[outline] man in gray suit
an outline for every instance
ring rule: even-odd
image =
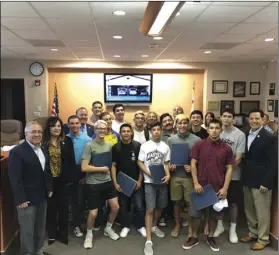
[[[18,218],[20,229],[20,240],[21,244],[20,251],[20,255],[42,255],[44,254],[42,250],[44,243],[45,235],[46,213],[46,198],[52,196],[52,179],[49,166],[49,161],[44,150],[41,146],[42,136],[42,128],[40,124],[34,121],[27,123],[24,131],[26,140],[21,144],[12,149],[9,156],[8,171],[10,181],[14,197],[14,201],[17,208]]]

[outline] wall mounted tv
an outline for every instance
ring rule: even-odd
[[[152,103],[152,90],[153,74],[128,74],[104,73],[104,99],[105,103]]]

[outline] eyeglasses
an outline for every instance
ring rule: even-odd
[[[40,131],[36,131],[34,130],[30,132],[27,133],[36,134],[40,134],[40,136],[43,132],[39,130]]]
[[[96,128],[97,130],[102,131],[107,131],[107,128]]]

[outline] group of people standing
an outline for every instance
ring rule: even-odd
[[[76,114],[69,117],[65,125],[59,117],[53,116],[48,118],[44,130],[40,124],[34,121],[27,123],[25,130],[25,141],[10,152],[8,169],[20,226],[21,248],[21,255],[42,255],[45,229],[47,229],[49,246],[57,240],[68,245],[69,208],[68,197],[70,199],[73,233],[79,238],[85,235],[84,248],[89,249],[93,247],[93,231],[98,231],[105,221],[104,235],[116,240],[127,237],[133,222],[140,235],[145,238],[144,255],[153,255],[152,233],[161,238],[165,236],[160,226],[165,226],[168,217],[174,219],[174,226],[170,235],[174,238],[179,237],[182,224],[181,219],[181,209],[186,210],[188,217],[183,224],[188,226],[188,237],[181,248],[188,250],[198,245],[201,217],[205,222],[204,231],[208,245],[214,251],[220,251],[216,238],[224,232],[223,219],[224,210],[217,211],[211,206],[198,212],[191,201],[191,195],[193,191],[199,194],[203,194],[205,185],[210,184],[220,200],[228,199],[230,215],[229,239],[231,243],[238,243],[238,237],[236,229],[239,197],[243,194],[245,203],[244,207],[250,233],[239,239],[243,242],[253,242],[251,250],[263,250],[269,243],[270,211],[272,190],[276,184],[278,152],[277,138],[263,127],[264,113],[259,108],[248,113],[250,129],[246,134],[234,126],[234,113],[232,109],[224,109],[218,121],[212,113],[207,113],[203,125],[203,113],[198,110],[192,111],[188,117],[178,105],[173,110],[173,115],[166,113],[159,116],[154,112],[150,112],[146,115],[142,110],[134,113],[133,126],[125,121],[125,107],[121,104],[114,105],[112,114],[103,110],[103,104],[97,101],[92,104],[93,115],[89,118],[87,109],[83,107],[77,109]],[[172,145],[178,143],[189,144],[189,164],[182,166],[171,164]],[[117,182],[117,176],[120,171],[137,181],[131,197],[126,196]],[[159,184],[154,183],[149,169],[154,165],[164,165],[165,175]],[[97,166],[93,156],[107,152],[112,152],[112,166]],[[86,230],[81,229],[85,210],[88,210]],[[117,218],[122,231],[118,235],[113,227]],[[135,207],[134,217],[129,217],[131,203]]]

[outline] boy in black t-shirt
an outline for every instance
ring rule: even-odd
[[[128,213],[132,201],[135,206],[136,212],[136,219],[135,224],[138,231],[143,237],[146,237],[146,230],[144,226],[144,218],[145,214],[144,201],[144,196],[142,186],[143,178],[142,174],[137,165],[137,162],[141,144],[132,140],[132,128],[130,124],[125,123],[121,125],[120,129],[121,141],[114,145],[112,149],[112,170],[111,170],[113,182],[116,190],[119,192],[120,216],[120,222],[122,230],[120,234],[122,238],[126,237],[130,230],[130,225]],[[131,197],[126,196],[125,194],[121,192],[121,188],[117,182],[117,173],[120,171],[137,181],[135,189]]]

